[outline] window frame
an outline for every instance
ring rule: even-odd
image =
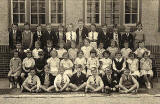
[[[52,15],[51,10],[51,2],[53,1],[49,0],[49,7],[48,5],[49,9],[48,13],[49,12],[48,22],[52,24],[50,25],[53,26],[58,26],[59,24],[60,23],[56,23],[55,25],[55,23],[51,23],[51,16]],[[66,2],[67,1],[63,0],[63,23],[60,24],[64,25],[65,25],[66,21],[66,16],[65,18],[66,14]],[[57,0],[56,1],[57,3]]]
[[[136,26],[136,23],[132,23],[126,24],[125,21],[125,13],[126,15],[125,10],[125,1],[127,0],[123,0],[123,6],[124,4],[123,9],[123,25],[126,26]],[[137,11],[138,9],[137,16],[137,22],[141,21],[140,20],[140,2],[141,4],[140,0],[138,0],[138,7]],[[131,6],[132,6],[132,5],[131,4]]]
[[[11,21],[10,19],[11,24],[15,23],[13,21],[13,13],[14,15],[13,10],[13,2],[15,1],[11,0],[10,3],[10,8],[11,6],[10,10],[11,10],[10,12],[11,18],[10,17]],[[25,4],[25,11],[24,16],[25,14],[25,21],[24,19],[25,23],[27,19],[27,8],[26,10],[27,6],[27,0],[24,1]],[[24,25],[24,23],[16,23],[21,26],[22,25]],[[23,1],[18,1],[18,3],[23,2]],[[22,13],[15,13],[19,15],[20,14]],[[19,21],[19,18],[18,19]]]
[[[31,9],[32,6],[31,5],[32,1],[30,0],[30,4],[29,2],[30,7],[29,10],[30,10],[29,17],[30,18],[29,22],[31,26],[36,26],[40,23],[36,24],[33,24],[31,23],[32,19],[31,18],[32,14],[36,14],[37,16],[38,21],[37,19],[38,23],[39,21],[39,16],[37,15],[44,14],[45,14],[45,24],[41,24],[41,25],[45,25],[46,23],[46,19],[47,15],[46,11],[46,7],[45,8],[45,13],[37,13],[39,12],[35,13],[31,13],[32,7]],[[39,3],[42,2],[44,1],[40,1],[38,0],[36,2],[38,3],[37,6],[37,12],[39,9]],[[45,3],[45,7],[46,5],[46,0],[44,2]]]
[[[102,22],[102,0],[99,0],[99,24],[95,23],[97,26],[101,26]],[[87,23],[87,12],[88,14],[87,9],[88,9],[87,6],[87,2],[89,1],[85,0],[84,3],[85,1],[85,10],[84,8],[85,12],[84,10],[85,14],[85,17],[84,15],[85,21],[85,25],[87,25],[88,26],[92,24],[93,23]]]

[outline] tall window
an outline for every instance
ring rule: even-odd
[[[11,20],[13,24],[14,23],[23,24],[25,21],[26,9],[25,11],[26,4],[25,0],[11,0],[11,18],[12,16]]]
[[[64,0],[50,0],[50,1],[49,5],[50,3],[49,10],[50,8],[49,15],[50,13],[50,18],[49,22],[53,24],[63,24],[64,22]]]
[[[105,23],[109,25],[118,24],[120,24],[120,0],[105,0]]]
[[[45,0],[31,0],[31,16],[30,14],[31,20],[31,24],[45,24]]]
[[[101,24],[101,0],[86,0],[86,4],[85,2],[86,6],[86,11],[84,12],[86,12],[85,16],[86,22],[86,24],[95,23],[97,24]]]
[[[137,23],[138,20],[139,22],[139,0],[125,0],[125,24],[133,24]]]

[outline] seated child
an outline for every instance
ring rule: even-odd
[[[32,58],[32,54],[30,50],[28,50],[30,49],[26,50],[27,57],[23,60],[22,65],[23,71],[22,69],[21,77],[23,81],[24,81],[26,77],[27,77],[29,72],[30,72],[30,69],[34,68],[35,64],[35,60]]]
[[[144,42],[139,42],[139,48],[137,48],[135,52],[134,52],[140,60],[142,58],[145,51],[147,51],[149,54],[150,56],[150,51],[149,50],[145,48],[145,46]]]
[[[99,47],[97,50],[97,54],[99,59],[101,59],[103,56],[103,52],[105,51],[103,43],[101,43],[100,42]]]
[[[72,61],[73,62],[74,62],[77,56],[78,49],[76,47],[76,42],[75,41],[71,41],[71,47],[68,51],[70,61],[71,59]]]
[[[97,53],[95,49],[93,49],[90,51],[90,55],[91,55],[89,59],[87,61],[87,77],[88,77],[93,74],[91,74],[91,69],[94,67],[96,67],[97,71],[99,67],[99,59],[95,56],[97,56]]]
[[[112,70],[107,70],[106,68],[105,73],[105,74],[106,75],[102,76],[102,80],[103,80],[105,92],[108,94],[112,92],[114,92],[118,90],[118,84],[116,80],[116,79],[112,73]]]
[[[44,52],[43,51],[39,51],[38,54],[40,58],[39,57],[36,61],[35,59],[35,63],[36,73],[39,78],[40,76],[44,71],[44,66],[46,65],[46,61],[44,57]]]
[[[134,77],[129,74],[131,72],[129,70],[125,70],[124,73],[120,79],[119,86],[119,92],[122,93],[126,93],[124,94],[129,93],[137,93],[137,91],[139,87],[139,83],[138,82]]]
[[[32,50],[32,55],[34,59],[36,59],[40,58],[38,54],[40,50],[41,51],[42,51],[44,50],[40,49],[40,43],[41,45],[40,41],[36,41],[35,44],[35,49]]]
[[[41,83],[41,87],[40,85],[41,90],[43,90],[45,92],[50,92],[55,88],[54,85],[55,76],[54,76],[50,73],[50,69],[48,65],[45,65],[44,72],[40,77]]]
[[[105,70],[111,70],[112,62],[112,60],[110,58],[110,52],[108,51],[104,51],[103,53],[103,57],[104,58],[100,59],[100,67],[99,74],[102,74],[102,77],[105,73]]]
[[[78,53],[78,57],[76,58],[74,63],[75,67],[75,69],[77,69],[77,67],[79,64],[82,65],[83,68],[82,73],[86,74],[86,62],[87,64],[86,59],[84,56],[84,54],[82,50],[81,49]],[[75,70],[74,70],[75,73],[77,71]]]
[[[116,41],[112,40],[111,42],[111,46],[106,49],[111,53],[111,57],[112,59],[115,58],[115,55],[118,51],[117,45]]]
[[[123,57],[122,59],[122,56],[121,52],[117,52],[116,54],[116,58],[113,59],[113,65],[112,63],[113,71],[114,75],[117,77],[117,81],[119,84],[119,81],[124,70],[125,70],[126,66],[126,62],[125,61]]]
[[[121,52],[124,59],[127,60],[129,53],[133,51],[129,48],[129,43],[128,42],[124,42],[124,48],[121,49]]]
[[[67,52],[66,51],[63,55],[63,60],[60,61],[60,69],[61,67],[64,71],[64,74],[68,75],[70,78],[72,76],[72,72],[73,64],[71,60],[70,61],[69,56]]]
[[[26,78],[22,85],[22,92],[39,92],[40,87],[41,83],[39,78],[36,74],[36,72],[34,68],[33,67],[30,71],[30,75]]]
[[[149,57],[149,53],[148,52],[144,52],[143,58],[140,60],[140,69],[141,75],[142,75],[144,80],[145,80],[146,87],[149,89],[151,89],[151,80],[153,77],[152,65],[152,61]]]
[[[82,73],[83,69],[83,66],[79,64],[76,69],[78,71],[76,73],[72,75],[69,86],[72,90],[73,91],[79,91],[83,90],[86,86],[86,82],[87,80],[86,75]]]
[[[47,40],[47,47],[44,48],[44,54],[45,60],[46,60],[51,57],[50,54],[50,52],[54,49],[56,48],[53,48],[53,42],[51,40]]]
[[[22,69],[21,65],[22,67],[22,62],[18,55],[18,51],[14,51],[14,56],[10,61],[10,70],[8,74],[9,82],[10,82],[10,86],[8,87],[13,88],[15,86],[17,87],[15,88],[20,88],[18,79],[21,73],[21,67]]]
[[[90,46],[90,42],[89,39],[86,38],[84,41],[84,46],[81,47],[82,52],[83,50],[84,56],[87,60],[90,56],[90,52],[93,48]]]
[[[54,81],[54,85],[56,92],[59,92],[66,91],[68,87],[70,81],[69,77],[65,74],[64,75],[64,71],[65,70],[61,69],[60,68],[59,73],[56,77]]]
[[[50,57],[47,61],[48,66],[49,64],[50,69],[50,73],[54,76],[56,76],[58,73],[60,61],[59,57],[58,59],[57,56],[58,54],[56,50],[52,50],[51,53],[51,59]]]
[[[136,57],[134,53],[131,52],[129,55],[129,59],[127,59],[127,64],[129,71],[130,69],[130,73],[133,77],[134,75],[134,78],[138,79],[136,78],[140,77],[140,73],[138,69],[139,69],[139,61]]]
[[[65,52],[67,52],[66,48],[65,50],[64,47],[64,42],[63,41],[59,43],[59,49],[57,51],[59,60],[60,59],[64,59],[62,57]]]
[[[93,92],[103,92],[104,85],[102,80],[100,76],[98,74],[97,68],[96,67],[92,67],[91,71],[92,75],[88,78],[85,90],[85,92],[90,92],[88,91]]]

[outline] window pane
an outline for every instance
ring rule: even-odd
[[[38,24],[38,19],[37,14],[32,14],[31,17],[31,24]]]
[[[13,2],[13,13],[18,13],[18,2]]]
[[[20,14],[20,23],[25,23],[25,14]]]
[[[63,23],[63,14],[58,14],[57,18],[58,20],[57,19],[58,23]]]
[[[40,14],[39,17],[39,24],[45,24],[45,14]]]
[[[20,2],[20,13],[25,13],[25,6],[24,2]]]
[[[37,2],[32,2],[31,5],[31,13],[37,13]]]
[[[51,5],[51,13],[56,13],[56,2],[52,2]]]
[[[13,23],[19,23],[19,19],[18,21],[19,17],[18,14],[14,14],[13,17]]]
[[[137,16],[138,18],[137,14],[132,14],[132,23],[137,23]]]
[[[56,23],[56,14],[52,14],[51,17],[51,23]]]
[[[138,7],[137,9],[138,5],[138,1],[136,0],[133,2],[132,3],[132,13],[137,13],[138,11]]]
[[[39,2],[39,13],[45,13],[45,3],[43,2]]]
[[[130,13],[131,11],[131,2],[125,2],[125,13]]]
[[[126,14],[125,17],[125,22],[126,24],[130,23],[131,14],[130,16],[130,14]]]
[[[59,13],[63,13],[63,2],[59,2],[58,4],[58,8],[57,12]]]

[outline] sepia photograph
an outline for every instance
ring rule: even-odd
[[[0,104],[160,104],[160,0],[0,0]]]

